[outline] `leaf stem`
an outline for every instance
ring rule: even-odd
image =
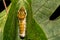
[[[3,0],[3,3],[7,13],[8,13],[8,11],[5,0]]]

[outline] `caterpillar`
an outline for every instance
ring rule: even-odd
[[[19,25],[19,35],[22,40],[25,36],[26,26],[26,12],[24,8],[25,7],[21,7],[18,11],[18,15]]]

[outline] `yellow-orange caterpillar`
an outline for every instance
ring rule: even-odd
[[[21,37],[25,37],[25,33],[26,27],[26,13],[24,7],[21,7],[19,11],[18,9],[18,13],[19,25],[19,36]]]

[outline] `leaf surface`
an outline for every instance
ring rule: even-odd
[[[50,18],[50,17],[54,12],[60,4],[60,0],[36,0],[34,1],[32,0],[32,6],[34,18],[36,21],[40,26],[42,28],[48,39],[49,40],[60,40],[60,16],[54,20],[53,21],[48,19]]]

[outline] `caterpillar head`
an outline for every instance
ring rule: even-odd
[[[23,8],[22,6],[18,12],[18,17],[21,21],[22,20],[26,17],[26,13],[24,7]]]

